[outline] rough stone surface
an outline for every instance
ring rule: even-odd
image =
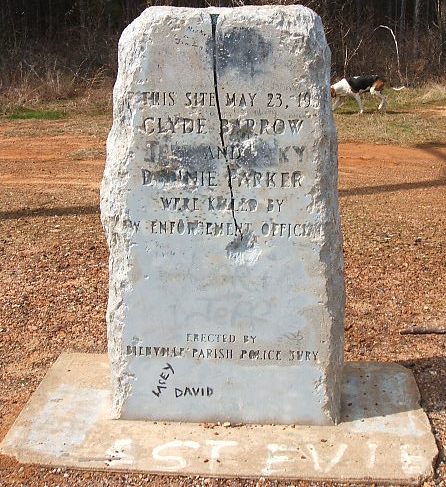
[[[119,46],[119,72],[114,91],[114,123],[108,139],[107,160],[101,191],[101,212],[110,250],[110,289],[108,311],[109,352],[112,368],[114,417],[133,419],[275,423],[332,424],[339,419],[342,360],[344,292],[337,194],[337,159],[336,138],[328,96],[330,55],[319,16],[301,6],[216,9],[149,8],[124,31]]]
[[[185,475],[287,478],[360,482],[403,484],[419,484],[432,473],[432,465],[438,452],[428,419],[419,405],[419,394],[412,372],[397,364],[364,362],[346,364],[342,388],[342,407],[341,424],[334,426],[226,425],[115,420],[110,419],[109,363],[105,355],[79,354],[64,354],[55,363],[1,444],[2,453],[15,456],[21,462],[82,468],[161,473],[169,472]]]

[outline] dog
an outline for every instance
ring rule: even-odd
[[[387,106],[387,101],[382,92],[385,85],[386,81],[383,77],[376,75],[372,75],[368,76],[356,76],[349,78],[345,78],[330,86],[331,96],[334,99],[333,110],[337,108],[344,102],[346,97],[350,96],[354,97],[358,105],[360,114],[363,114],[364,110],[360,96],[362,93],[369,92],[380,99],[380,103],[378,109],[385,111]]]

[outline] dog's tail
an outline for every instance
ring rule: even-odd
[[[396,91],[400,91],[406,88],[405,86],[403,86],[396,88],[392,87],[393,90]]]

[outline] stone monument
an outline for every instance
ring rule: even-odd
[[[107,143],[107,161],[101,191],[101,212],[110,251],[110,286],[108,310],[108,329],[114,415],[118,418],[204,422],[332,424],[338,421],[340,411],[340,383],[343,364],[343,323],[344,293],[337,188],[337,144],[329,99],[330,55],[319,16],[304,6],[267,7],[231,9],[197,9],[157,7],[148,9],[124,31],[119,46],[119,72],[114,91],[114,121]]]
[[[108,309],[109,355],[62,352],[1,443],[0,452],[16,457],[20,462],[80,468],[212,476],[285,478],[420,485],[431,474],[438,450],[411,371],[393,363],[358,362],[342,365],[344,292],[338,207],[336,139],[328,97],[330,56],[319,17],[300,5],[227,9],[149,8],[123,32],[119,50],[119,72],[114,94],[114,123],[108,139],[107,161],[101,192],[102,219],[110,248],[110,289]]]

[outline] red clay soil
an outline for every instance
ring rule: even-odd
[[[63,121],[50,122],[8,122],[0,125],[0,344],[0,439],[5,434],[51,365],[62,351],[106,352],[105,310],[107,295],[107,251],[99,217],[99,185],[103,170],[104,130],[75,125],[65,126]],[[347,293],[346,326],[346,359],[398,362],[413,370],[421,392],[423,406],[428,415],[441,451],[434,478],[427,485],[446,486],[444,448],[446,444],[446,335],[401,335],[399,331],[413,327],[446,328],[446,146],[425,146],[414,148],[349,143],[340,145],[340,196],[343,228]],[[20,465],[11,458],[0,456],[0,486],[83,486],[166,485],[290,485],[286,482],[228,480],[89,472]]]

